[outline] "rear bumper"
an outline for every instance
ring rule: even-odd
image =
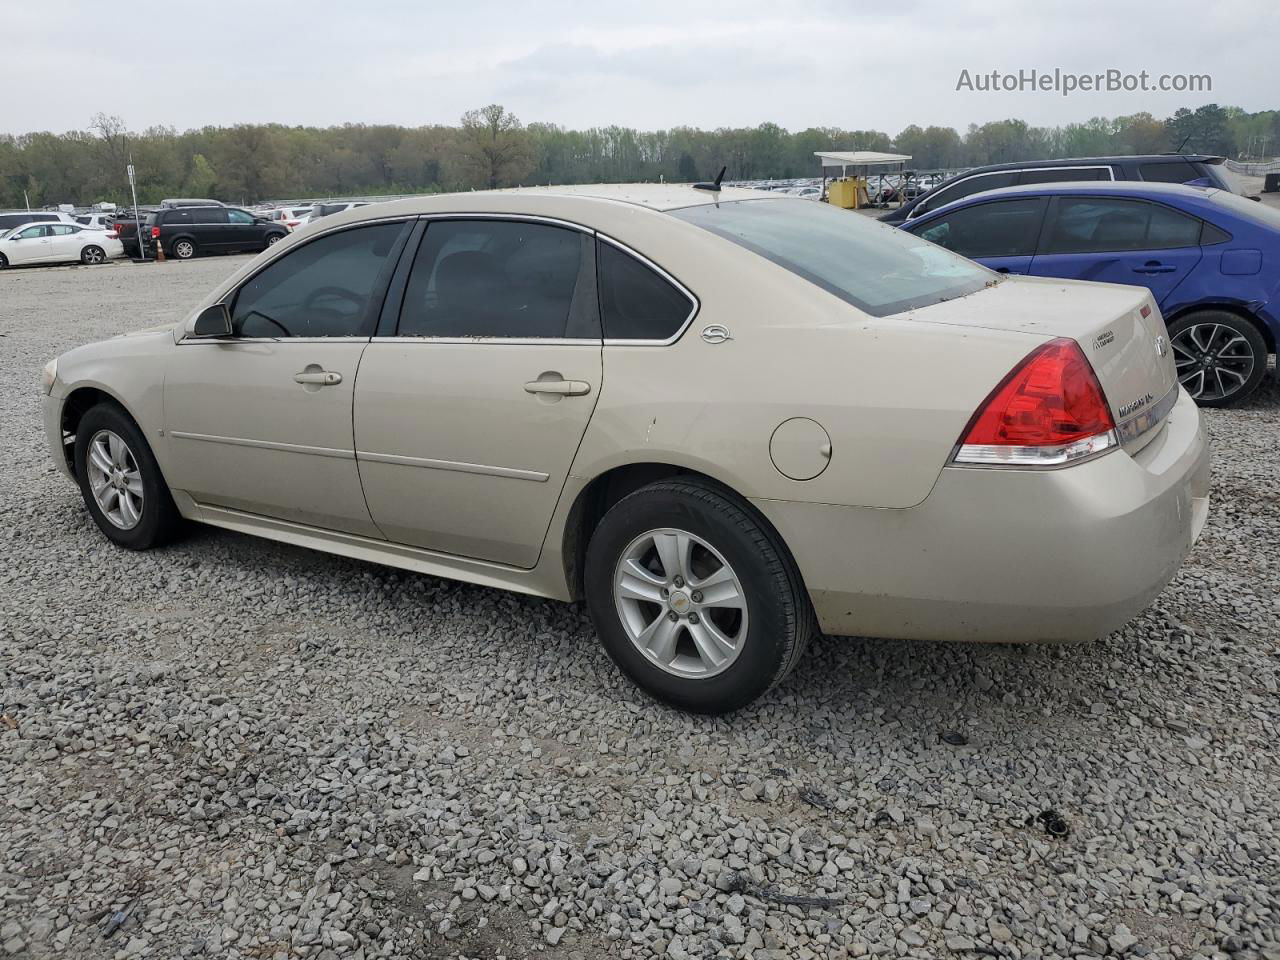
[[[1146,607],[1171,579],[1201,532],[1208,510],[1209,450],[1198,409],[1182,390],[1161,434],[1133,457],[1120,450],[1072,467],[1044,472],[946,467],[926,501],[909,509],[875,509],[769,500],[752,501],[780,532],[796,559],[824,632],[841,635],[976,641],[1061,641],[1094,639],[1109,634]]]

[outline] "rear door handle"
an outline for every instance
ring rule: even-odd
[[[1173,265],[1164,265],[1156,261],[1149,261],[1142,266],[1133,268],[1134,272],[1145,274],[1159,274],[1176,272],[1177,267]]]
[[[312,384],[324,386],[342,383],[342,375],[336,372],[324,371],[304,371],[294,375],[294,382],[301,384]]]
[[[550,394],[564,396],[579,396],[588,394],[592,388],[588,382],[571,380],[538,380],[524,383],[524,391],[533,394]]]

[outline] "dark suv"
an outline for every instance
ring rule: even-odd
[[[283,225],[258,217],[238,208],[218,206],[184,206],[163,209],[148,213],[142,224],[142,239],[147,257],[154,257],[157,238],[166,255],[179,259],[189,259],[200,254],[218,252],[260,251],[286,237],[288,232]],[[125,229],[120,235],[126,254],[136,258],[139,254],[137,232]]]
[[[1046,160],[998,164],[975,167],[945,181],[930,191],[883,215],[879,219],[888,223],[898,224],[945,204],[977,192],[1019,185],[1075,181],[1140,181],[1183,184],[1218,188],[1234,193],[1242,193],[1225,171],[1223,156],[1161,154],[1134,156]]]

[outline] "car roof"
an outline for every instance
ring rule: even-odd
[[[1029,169],[1085,164],[1111,164],[1136,162],[1146,164],[1169,163],[1183,161],[1187,162],[1220,163],[1225,159],[1220,156],[1197,154],[1148,154],[1144,155],[1128,155],[1064,158],[1010,162],[983,165],[972,168],[957,176],[978,172]]]
[[[514,188],[493,192],[498,193],[542,194],[550,196],[582,197],[631,204],[659,211],[667,211],[686,207],[748,199],[777,198],[776,192],[724,186],[720,191],[696,189],[690,184],[658,184],[632,183],[628,184],[596,184]]]
[[[1218,188],[1193,187],[1188,185],[1137,181],[1071,181],[1059,183],[1032,184],[1004,187],[970,194],[921,215],[918,220],[931,219],[938,213],[968,205],[979,199],[983,201],[1035,196],[1079,195],[1133,197],[1171,202],[1180,200],[1189,201],[1196,205],[1207,203],[1210,196]]]

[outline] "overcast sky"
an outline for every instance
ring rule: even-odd
[[[1254,110],[1280,107],[1280,80],[1274,0],[1174,0],[1137,4],[1116,0],[1033,3],[1022,0],[902,0],[857,5],[833,0],[581,2],[402,2],[395,0],[242,0],[118,3],[82,0],[0,0],[7,82],[0,107],[0,132],[86,128],[95,112],[120,115],[134,131],[158,124],[182,128],[250,122],[319,125],[346,123],[453,124],[466,109],[499,101],[525,121],[547,121],[574,128],[614,124],[643,128],[741,126],[771,121],[793,130],[816,126],[885,130],[892,135],[909,123],[956,126],[1011,117],[1045,125],[1146,111],[1163,118],[1179,106],[1218,102]],[[1211,93],[957,93],[960,74],[1056,68],[1077,73],[1118,70],[1212,75]]]

